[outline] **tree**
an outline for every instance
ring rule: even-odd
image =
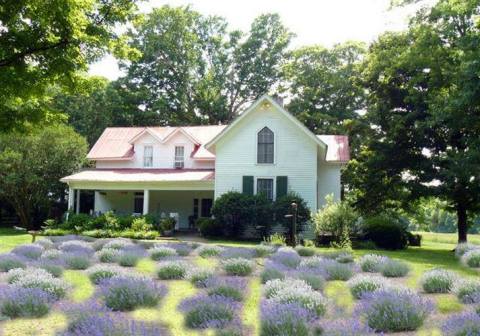
[[[230,121],[247,104],[267,92],[277,83],[280,76],[280,69],[291,35],[281,23],[278,15],[263,15],[255,19],[248,35],[238,31],[228,32],[225,20],[219,17],[203,16],[187,7],[176,7],[164,6],[155,10],[136,23],[135,27],[128,33],[130,46],[143,54],[139,59],[130,63],[123,63],[122,67],[127,70],[127,76],[120,81],[120,88],[130,97],[134,107],[134,113],[143,116],[143,120],[152,125],[179,125],[195,123],[213,124]]]
[[[87,69],[87,64],[99,58],[108,50],[115,49],[118,54],[125,56],[132,54],[132,50],[128,49],[114,31],[115,26],[130,19],[135,8],[136,0],[91,0],[87,1],[65,0],[44,1],[32,0],[23,0],[19,1],[4,1],[0,6],[0,80],[0,131],[8,131],[22,128],[26,122],[38,122],[45,119],[48,115],[46,88],[51,84],[70,86],[75,84],[77,71]]]
[[[37,228],[48,213],[52,205],[59,203],[65,207],[65,184],[59,181],[62,177],[70,174],[79,169],[84,161],[87,149],[87,145],[85,139],[74,132],[73,128],[63,125],[55,125],[36,128],[28,135],[18,133],[4,134],[0,136],[0,197],[12,205],[20,220],[21,225],[26,228]]]
[[[479,50],[480,36],[477,19],[480,7],[478,1],[441,0],[430,10],[420,11],[405,33],[387,33],[372,45],[364,70],[365,84],[369,92],[367,117],[372,127],[371,136],[358,159],[349,170],[355,180],[354,185],[358,188],[359,204],[377,205],[377,209],[385,205],[386,198],[408,204],[409,200],[425,196],[436,196],[446,201],[449,207],[457,212],[458,242],[467,241],[468,214],[477,212],[480,208],[480,107]],[[372,190],[366,189],[366,175],[370,177],[369,186],[377,182],[379,187]],[[381,172],[378,176],[372,176],[374,171]]]

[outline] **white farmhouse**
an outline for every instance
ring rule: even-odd
[[[341,169],[349,160],[348,137],[336,135],[315,135],[269,96],[263,96],[227,126],[155,127],[114,127],[106,129],[86,157],[95,162],[95,168],[84,170],[61,179],[69,185],[69,209],[78,212],[105,212],[111,210],[119,214],[135,213],[177,217],[177,229],[190,229],[197,217],[209,217],[214,199],[229,191],[237,191],[245,193],[264,193],[272,200],[291,191],[297,193],[305,199],[313,213],[325,202],[325,195],[333,194],[335,199],[339,199],[341,190]]]

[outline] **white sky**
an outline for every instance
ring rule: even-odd
[[[218,15],[226,18],[232,29],[248,30],[253,19],[263,13],[276,13],[280,14],[282,21],[296,36],[291,43],[292,47],[315,44],[330,46],[336,43],[351,40],[370,42],[383,32],[389,30],[400,30],[405,28],[409,17],[418,6],[389,10],[390,0],[239,0],[151,0],[140,4],[140,11],[149,12],[153,8],[168,4],[172,6],[191,5],[193,9],[207,15]],[[107,55],[104,59],[90,66],[90,74],[104,76],[112,80],[117,78],[121,75],[115,58]]]

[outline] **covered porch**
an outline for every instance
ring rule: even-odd
[[[196,219],[200,217],[210,217],[214,194],[213,170],[157,170],[153,169],[147,170],[130,169],[110,170],[93,169],[80,172],[62,179],[69,187],[68,207],[71,212],[99,214],[111,211],[119,215],[142,215],[150,214],[159,218],[173,217],[177,220],[176,230],[187,230],[192,228]]]

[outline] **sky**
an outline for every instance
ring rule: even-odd
[[[418,7],[412,6],[390,10],[390,0],[235,0],[150,0],[140,4],[139,8],[141,12],[148,13],[154,8],[167,4],[173,6],[182,6],[189,5],[194,9],[205,15],[218,15],[226,18],[232,29],[248,30],[253,19],[261,14],[274,12],[279,14],[283,22],[296,36],[291,43],[292,48],[307,45],[318,44],[328,47],[341,42],[352,40],[371,42],[384,31],[393,30],[397,31],[405,28],[408,22],[408,18]],[[89,73],[93,75],[100,75],[112,80],[122,75],[114,57],[108,55],[98,62],[91,65]]]

